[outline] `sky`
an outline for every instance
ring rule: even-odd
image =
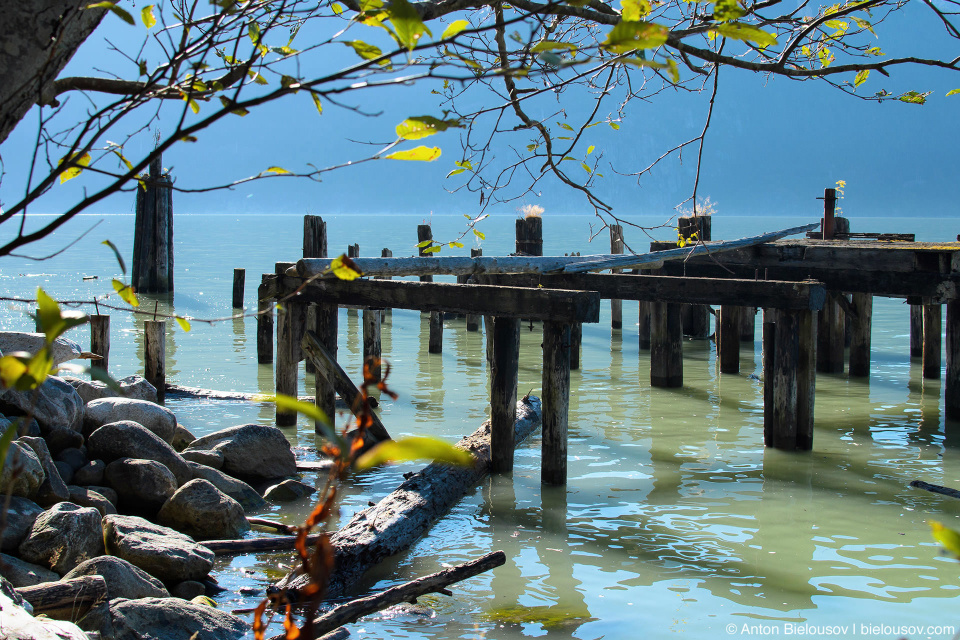
[[[934,91],[926,105],[866,102],[846,95],[822,83],[773,79],[737,70],[723,68],[711,127],[706,136],[698,194],[715,202],[717,213],[735,215],[820,215],[823,189],[845,180],[844,212],[853,216],[959,215],[955,196],[960,96],[946,98],[946,92],[960,86],[960,74],[916,68],[896,70],[891,79],[870,78],[871,92],[880,89]],[[201,133],[197,142],[179,144],[163,158],[180,186],[199,186],[239,178],[275,165],[294,170],[360,158],[374,148],[351,141],[390,142],[394,125],[411,115],[440,115],[440,108],[425,85],[367,92],[351,101],[380,117],[363,116],[328,105],[320,116],[306,95],[256,109],[245,118],[233,117]],[[175,213],[406,213],[476,215],[481,210],[476,194],[449,192],[461,183],[444,177],[459,157],[458,131],[449,131],[428,139],[445,151],[433,164],[380,161],[327,173],[323,181],[275,179],[242,185],[228,191],[176,195]],[[617,174],[634,172],[677,143],[699,133],[705,119],[708,95],[665,94],[650,102],[630,105],[618,131],[603,126],[590,129],[591,143],[603,154],[596,192],[620,216],[663,213],[666,218],[692,193],[696,167],[695,148],[688,149],[680,162],[674,158],[640,181]],[[0,200],[8,207],[22,191],[27,162],[35,143],[36,115],[32,112],[0,147],[6,173],[0,186]],[[115,54],[106,50],[104,41],[131,48],[142,34],[110,15],[68,66],[66,74],[95,75]],[[550,181],[520,201],[496,206],[495,211],[509,211],[523,204],[538,204],[551,213],[591,213],[588,201],[571,189]],[[940,29],[919,12],[913,13],[905,26],[877,41],[888,53],[933,47]],[[96,179],[90,175],[53,187],[32,211],[53,214],[68,208]],[[132,213],[134,196],[124,193],[93,205],[93,213]],[[83,96],[73,96],[67,106],[82,118]],[[146,138],[127,152],[145,151],[150,138]],[[576,113],[578,104],[557,105]],[[945,48],[940,55],[957,55]]]

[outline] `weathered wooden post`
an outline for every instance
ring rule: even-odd
[[[299,314],[296,303],[289,301],[282,305],[277,313],[276,326],[276,346],[275,385],[276,393],[296,397],[298,393],[298,359],[294,352],[300,346],[295,343],[296,325],[296,319]],[[292,426],[296,424],[297,416],[295,412],[280,411],[279,406],[276,411],[276,426]]]
[[[479,330],[480,320],[480,316],[475,314],[466,314],[466,331],[476,332]],[[482,256],[482,248],[471,248],[471,257],[477,257]]]
[[[581,366],[582,327],[581,323],[574,323],[570,328],[570,365],[572,370],[579,370]]]
[[[873,296],[865,293],[854,293],[852,297],[852,307],[857,316],[852,319],[849,367],[849,375],[855,377],[864,377],[869,376],[871,359],[871,343]]]
[[[960,300],[952,299],[947,302],[946,314],[947,318],[946,339],[946,367],[945,394],[945,417],[954,420],[960,419]]]
[[[774,399],[774,382],[776,359],[777,309],[764,308],[762,323],[762,351],[764,422],[764,440],[765,446],[774,447],[774,417],[773,413]]]
[[[651,303],[647,301],[639,301],[638,306],[639,310],[638,333],[638,345],[640,350],[651,350]]]
[[[435,311],[431,311],[429,321],[428,353],[442,353],[442,340],[443,318],[442,312]],[[433,256],[433,252],[429,252],[426,250],[433,246],[432,241],[432,228],[428,225],[418,225],[418,246],[430,240],[430,244],[418,247],[419,256]],[[433,275],[420,276],[420,282],[433,282]]]
[[[516,220],[516,252],[519,255],[538,256],[543,256],[542,223],[542,218],[536,214],[529,214]]]
[[[145,351],[144,355],[145,371],[144,376],[156,389],[158,403],[163,404],[165,397],[165,341],[166,337],[165,328],[166,323],[162,320],[144,321],[145,343]]]
[[[362,317],[363,325],[363,353],[364,363],[369,358],[375,358],[378,362],[382,355],[381,348],[381,309],[364,308]],[[381,373],[381,367],[378,363],[371,372],[375,379],[380,379]]]
[[[796,311],[780,310],[778,314],[775,341],[775,361],[773,373],[773,447],[784,450],[796,450],[798,419],[797,411],[798,407],[797,380],[799,360],[799,319]]]
[[[315,324],[312,329],[333,360],[336,361],[338,346],[338,306],[334,304],[317,304],[314,319]],[[332,381],[328,381],[325,377],[318,373],[315,377],[315,404],[328,416],[331,421],[335,421],[336,412],[335,397],[335,389]],[[315,432],[320,433],[320,428],[315,422]],[[352,399],[349,399],[348,404],[352,403]]]
[[[110,345],[110,315],[97,315],[89,316],[90,330],[90,351],[101,358],[92,360],[91,366],[103,370],[104,372],[108,371]]]
[[[544,320],[543,327],[542,411],[541,483],[558,486],[566,484],[567,476],[567,445],[570,378],[570,325]]]
[[[651,307],[651,385],[655,387],[681,387],[683,383],[682,327],[680,309],[678,304],[658,302],[652,302]]]
[[[843,373],[844,369],[845,344],[845,325],[844,314],[836,299],[837,294],[829,293],[822,310],[818,313],[817,346],[817,371],[823,373]]]
[[[303,258],[328,258],[327,243],[326,224],[320,216],[310,215],[305,215],[304,220],[303,243]]]
[[[232,307],[236,309],[239,308],[243,308],[244,291],[245,283],[245,269],[241,268],[234,268],[232,299]]]
[[[381,309],[381,322],[387,317],[392,317],[392,309],[388,308]],[[383,248],[381,253],[381,257],[394,257],[391,249],[387,248]],[[392,280],[392,276],[380,276],[376,279]]]
[[[717,323],[718,331],[717,343],[720,372],[736,374],[740,372],[740,335],[741,331],[740,314],[742,307],[731,305],[721,305],[719,318]]]
[[[518,371],[520,319],[499,316],[493,318],[492,326],[491,407],[491,471],[495,473],[511,472],[513,468]]]
[[[711,314],[707,305],[695,305],[684,304],[681,309],[683,330],[683,334],[695,338],[707,338],[711,335],[710,324],[710,318]],[[679,235],[687,241],[697,241],[706,242],[712,239],[712,217],[708,215],[697,215],[695,216],[682,216],[677,218]],[[696,233],[696,240],[693,239]]]
[[[347,254],[348,258],[356,258],[360,257],[359,248],[359,243],[354,243],[356,244],[348,245]]]
[[[610,225],[611,254],[623,254],[624,250],[624,243],[622,226],[618,224]],[[622,329],[622,300],[615,299],[611,299],[611,329],[618,330]],[[612,273],[622,273],[622,269],[613,269]]]
[[[149,177],[145,180],[146,188],[137,188],[132,277],[132,285],[138,293],[168,293],[174,291],[174,279],[172,178],[162,170],[162,158],[158,156],[150,162]]]
[[[741,321],[740,332],[740,337],[742,342],[748,342],[752,350],[756,334],[755,330],[756,326],[756,321],[757,307],[741,307],[740,316]]]
[[[941,367],[941,344],[942,320],[941,305],[925,299],[923,307],[923,337],[922,374],[924,379],[939,379]]]
[[[816,336],[817,324],[815,316],[816,312],[808,311],[801,311],[797,313],[798,319],[798,341],[799,347],[797,377],[797,428],[796,449],[801,450],[812,450],[813,442],[815,403],[816,369]]]
[[[910,328],[910,357],[922,358],[923,352],[923,305],[909,304],[910,314],[909,324]]]
[[[274,332],[273,300],[268,299],[258,299],[257,334],[257,355],[259,364],[269,364],[273,362],[274,348],[273,350]],[[268,278],[268,274],[263,274],[261,282],[261,288],[265,287]]]

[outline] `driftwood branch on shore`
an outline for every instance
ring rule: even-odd
[[[102,576],[94,575],[18,588],[15,590],[33,607],[34,615],[45,615],[54,619],[75,622],[84,616],[92,606],[107,596],[106,582]]]
[[[503,551],[495,551],[476,559],[391,588],[373,595],[353,600],[338,606],[313,620],[313,637],[304,637],[303,640],[309,640],[321,636],[363,617],[403,602],[415,603],[417,598],[430,593],[450,594],[445,587],[470,578],[504,564],[507,559]],[[269,640],[283,640],[284,635],[278,635]]]
[[[802,233],[817,227],[819,222],[806,225],[734,240],[702,243],[695,246],[640,254],[548,257],[518,256],[492,257],[486,256],[462,257],[354,258],[354,263],[366,276],[461,275],[519,273],[576,273],[607,270],[613,268],[658,268],[666,260],[680,260],[699,255],[722,253],[772,241]],[[320,276],[329,272],[332,259],[320,258],[303,258],[286,274],[306,278]]]
[[[206,398],[218,400],[231,400],[257,402],[265,394],[228,391],[222,391],[170,384],[166,384],[166,397],[171,398]],[[314,403],[314,396],[300,396],[299,401]],[[337,410],[346,410],[350,408],[342,401],[337,404]],[[379,406],[376,398],[371,397],[371,407]]]
[[[297,527],[295,526],[262,518],[252,517],[247,517],[246,520],[252,526],[258,526],[273,529],[285,534],[295,534]]]
[[[231,555],[243,553],[281,551],[286,551],[294,549],[296,538],[295,534],[288,536],[278,536],[232,540],[214,540],[204,541],[200,543],[216,555]],[[316,543],[319,539],[321,534],[308,535],[308,546]]]
[[[935,493],[951,497],[960,499],[960,490],[928,483],[919,480],[915,480],[909,483],[911,487],[922,489]]]
[[[472,434],[462,439],[456,446],[473,454],[477,461],[473,467],[454,467],[435,463],[412,475],[393,492],[375,505],[358,513],[343,527],[332,535],[331,542],[336,552],[336,567],[329,583],[326,597],[336,597],[343,594],[372,566],[410,547],[440,518],[490,473],[490,424],[488,420]],[[518,402],[515,426],[515,446],[524,441],[541,423],[541,403],[539,398],[529,396]],[[308,576],[295,572],[286,576],[277,586],[282,589],[298,590],[308,584]]]

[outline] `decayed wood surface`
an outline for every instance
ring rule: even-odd
[[[357,620],[365,616],[404,602],[416,603],[416,598],[432,593],[440,593],[450,595],[446,587],[483,573],[504,564],[507,559],[503,551],[494,551],[474,560],[434,573],[363,598],[356,599],[338,606],[313,621],[313,637],[304,636],[303,640],[310,640]],[[282,640],[286,635],[277,635],[269,640]]]
[[[818,223],[735,240],[701,244],[691,248],[687,247],[641,254],[549,257],[516,256],[467,258],[463,257],[362,258],[355,261],[358,267],[364,274],[376,276],[455,275],[513,273],[549,273],[554,272],[577,273],[606,270],[616,268],[658,268],[664,261],[685,259],[691,256],[722,253],[739,249],[801,233],[814,228]],[[329,268],[331,259],[301,259],[297,264],[294,273],[288,274],[308,278],[325,273]]]
[[[500,316],[571,322],[598,322],[600,299],[598,294],[588,291],[567,291],[484,285],[462,285],[446,283],[372,280],[317,280],[304,287],[305,281],[299,277],[281,276],[268,280],[260,287],[260,298],[282,298],[303,287],[296,300],[366,307],[411,309],[415,310],[481,314],[493,312]]]
[[[165,330],[166,324],[165,321],[144,321],[144,357],[145,377],[157,390],[157,401],[162,404],[165,397],[165,352],[166,334]]]
[[[490,424],[488,420],[472,434],[462,439],[456,446],[472,453],[476,459],[474,467],[454,467],[438,464],[432,464],[411,476],[393,492],[375,505],[358,513],[342,528],[333,535],[331,541],[336,551],[336,567],[327,592],[327,597],[337,597],[346,591],[370,568],[386,558],[405,550],[420,538],[434,522],[444,515],[483,478],[489,474],[491,456],[490,445]],[[538,398],[530,396],[525,402],[517,402],[517,417],[515,425],[515,443],[521,443],[541,423],[541,404]],[[279,588],[298,589],[307,584],[307,577],[294,571],[278,583]]]
[[[334,388],[341,399],[349,405],[351,411],[355,415],[359,414],[360,407],[357,401],[360,395],[360,391],[336,361],[321,343],[317,335],[312,331],[307,331],[303,338],[302,345],[303,350],[311,356],[315,365],[317,374],[323,376]],[[379,442],[392,439],[376,413],[370,412],[372,423],[369,428],[370,434]],[[368,401],[374,399],[368,397]]]
[[[35,615],[44,615],[58,620],[77,621],[95,604],[107,595],[106,583],[102,576],[84,576],[68,580],[45,583],[28,587],[17,588],[16,591],[33,606]]]

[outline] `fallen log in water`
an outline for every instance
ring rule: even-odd
[[[911,487],[923,489],[932,492],[951,497],[960,499],[960,490],[928,483],[919,480],[915,480],[910,483]]]
[[[205,398],[217,400],[231,400],[255,402],[260,401],[264,394],[227,391],[222,391],[170,384],[166,384],[166,398]],[[350,408],[344,401],[338,400],[336,409],[344,411]],[[299,401],[314,403],[314,396],[300,396]],[[378,400],[372,396],[370,400],[372,408],[378,406]]]
[[[408,548],[486,476],[490,473],[490,424],[488,420],[472,434],[462,439],[456,446],[472,453],[476,459],[474,467],[454,467],[435,463],[412,475],[393,492],[375,505],[358,513],[343,527],[332,535],[331,541],[336,553],[336,566],[327,591],[327,597],[336,597],[348,590],[367,570],[383,560]],[[529,396],[517,403],[515,430],[515,445],[521,443],[541,423],[541,403],[539,398]],[[294,571],[276,585],[282,589],[296,590],[308,585],[308,577]]]
[[[403,602],[416,603],[417,598],[430,593],[441,593],[451,595],[445,588],[450,585],[462,581],[504,564],[507,559],[503,551],[495,551],[473,560],[394,587],[370,596],[353,600],[338,606],[313,621],[313,637],[303,636],[303,640],[311,640],[355,621],[365,616]],[[283,640],[286,635],[276,635],[269,640]]]
[[[54,619],[75,622],[84,616],[93,605],[107,596],[106,582],[102,576],[83,576],[76,578],[18,588],[15,590],[33,607],[34,615],[45,615]]]
[[[242,553],[261,552],[286,551],[294,549],[297,536],[290,535],[230,540],[214,540],[204,541],[200,543],[216,555],[233,555]],[[315,544],[319,539],[321,534],[314,534],[307,537],[308,546]]]

